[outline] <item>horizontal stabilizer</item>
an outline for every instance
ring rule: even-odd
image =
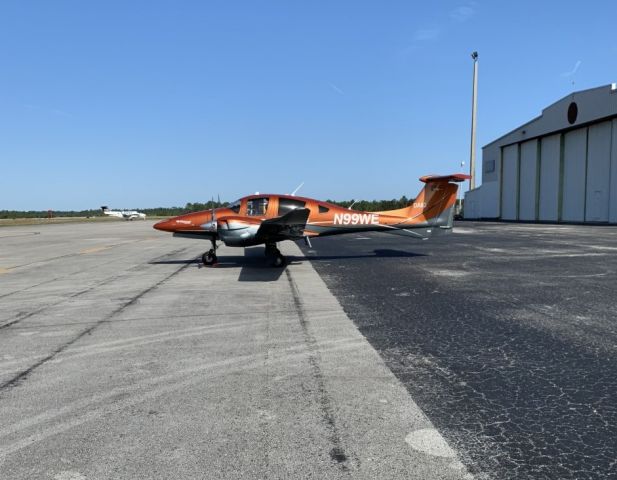
[[[451,182],[462,182],[471,178],[470,175],[463,174],[459,173],[460,174],[455,174],[443,176],[435,175],[427,175],[422,177],[421,176],[419,180],[425,183],[434,182],[440,182],[444,181]]]

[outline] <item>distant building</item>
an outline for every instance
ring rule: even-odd
[[[617,85],[614,84],[572,93],[543,110],[541,115],[482,148],[482,186],[465,193],[464,216],[469,219],[488,218],[515,221],[572,222],[617,223]]]

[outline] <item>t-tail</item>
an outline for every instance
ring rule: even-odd
[[[396,229],[389,230],[388,233],[425,239],[435,235],[450,233],[453,226],[454,213],[457,197],[458,187],[457,183],[470,179],[469,175],[461,174],[453,174],[445,176],[429,175],[420,178],[426,185],[408,207],[392,211],[380,212],[381,215],[390,215],[403,216],[407,219],[398,225]]]

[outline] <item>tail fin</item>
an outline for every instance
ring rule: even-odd
[[[451,230],[453,225],[454,211],[457,197],[458,185],[450,182],[462,182],[470,178],[470,175],[460,174],[452,174],[454,175],[440,176],[430,175],[421,177],[420,180],[426,184],[416,199],[410,207],[415,214],[420,213],[424,218],[427,224],[432,230],[430,235],[437,235],[443,233],[447,233]],[[417,209],[422,209],[419,213]]]
[[[427,175],[419,179],[427,185],[420,192],[414,201],[406,208],[379,213],[406,217],[405,225],[398,229],[387,230],[392,234],[424,239],[434,235],[438,235],[451,232],[453,224],[454,210],[456,202],[458,187],[455,182],[462,182],[470,177],[464,174],[455,174],[446,176]]]

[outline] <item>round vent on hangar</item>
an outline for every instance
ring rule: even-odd
[[[577,102],[571,102],[568,108],[567,115],[568,121],[570,124],[574,124],[576,122],[578,114],[578,107],[576,103]]]

